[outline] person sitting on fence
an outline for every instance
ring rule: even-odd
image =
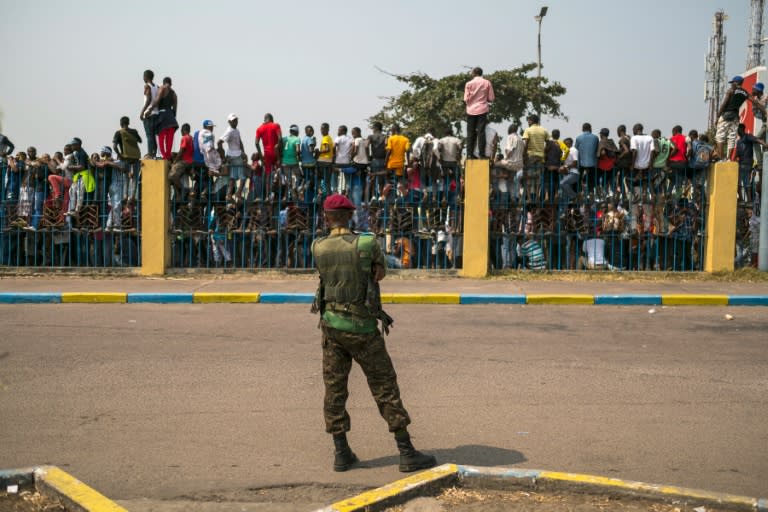
[[[523,175],[525,149],[525,145],[522,138],[519,133],[519,125],[513,122],[508,128],[508,134],[504,141],[502,148],[503,158],[501,166],[509,169],[512,177],[512,198],[517,202],[520,196],[520,188]]]
[[[169,175],[169,180],[174,188],[175,194],[174,199],[177,201],[184,201],[184,190],[187,188],[182,180],[190,174],[195,164],[194,159],[194,144],[192,136],[190,134],[191,127],[188,123],[184,123],[181,128],[181,138],[179,151],[175,154]]]

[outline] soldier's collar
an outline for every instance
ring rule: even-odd
[[[342,235],[347,234],[351,234],[352,232],[349,228],[345,227],[334,227],[330,229],[330,231],[329,235],[332,236]]]

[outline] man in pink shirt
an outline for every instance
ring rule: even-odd
[[[485,129],[488,121],[487,116],[489,111],[490,103],[494,101],[495,97],[492,85],[490,81],[482,77],[484,71],[479,67],[475,67],[471,73],[473,78],[465,84],[464,100],[466,104],[467,120],[467,136],[468,140],[467,149],[467,158],[473,158],[476,142],[478,145],[480,158],[490,158],[485,153],[486,144]]]

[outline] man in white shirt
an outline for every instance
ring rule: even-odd
[[[605,242],[603,239],[595,238],[590,238],[584,242],[583,251],[586,255],[586,261],[582,256],[580,259],[581,268],[584,268],[592,270],[597,269],[604,269],[608,267],[607,261],[605,259]]]
[[[214,186],[214,194],[218,193],[228,183],[228,177],[222,173],[222,161],[220,153],[217,149],[213,132],[214,124],[212,120],[207,119],[203,123],[203,129],[198,134],[198,145],[204,158],[205,164],[208,170],[208,176],[216,179]],[[208,193],[205,189],[201,194],[201,200]]]
[[[438,140],[437,147],[438,156],[442,169],[450,176],[456,176],[461,158],[462,148],[462,143],[460,138],[454,136],[450,125],[446,130],[444,137]]]
[[[643,134],[643,125],[638,123],[633,126],[633,135],[630,140],[630,147],[633,157],[633,161],[632,168],[636,171],[643,171],[649,169],[651,165],[651,153],[653,149],[653,138],[649,135]]]
[[[357,208],[354,218],[356,228],[363,231],[367,230],[366,216],[360,214],[360,207],[363,201],[363,195],[364,187],[367,177],[367,172],[370,161],[369,154],[369,142],[368,138],[363,138],[360,127],[352,127],[353,149],[353,157],[352,162],[356,171],[354,174],[348,175],[350,197]],[[366,203],[369,198],[365,198]]]
[[[498,133],[490,124],[486,124],[484,131],[485,146],[484,151],[485,157],[481,156],[478,149],[475,151],[474,158],[489,158],[492,160],[495,158],[498,146],[499,138]]]
[[[226,158],[229,171],[229,180],[226,200],[229,202],[235,198],[239,198],[246,178],[244,148],[238,128],[238,118],[236,114],[232,113],[228,117],[228,126],[218,141],[218,149],[220,154],[223,150],[223,144],[227,143]]]
[[[348,128],[344,125],[340,125],[337,133],[338,135],[334,142],[334,165],[338,174],[337,186],[332,188],[339,193],[343,193],[346,188],[346,174],[350,174],[355,172],[355,168],[351,166],[354,153],[354,139],[348,133]]]
[[[561,203],[561,208],[566,204],[578,196],[577,191],[573,188],[579,182],[578,151],[573,145],[573,138],[567,138],[563,141],[568,149],[568,154],[559,171],[562,176],[559,183]]]

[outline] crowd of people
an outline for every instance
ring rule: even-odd
[[[112,262],[119,248],[113,233],[134,233],[140,226],[139,208],[142,159],[161,158],[169,162],[176,266],[311,266],[310,243],[323,229],[321,206],[325,197],[336,192],[349,196],[356,208],[353,218],[354,228],[379,234],[391,267],[460,267],[464,168],[465,159],[488,158],[491,162],[491,224],[493,265],[498,268],[609,268],[694,270],[699,266],[707,168],[717,158],[739,161],[739,200],[749,211],[749,225],[760,225],[755,202],[766,132],[751,136],[737,121],[742,102],[751,101],[756,117],[766,119],[765,87],[759,82],[749,94],[741,87],[742,77],[735,77],[722,104],[714,143],[703,133],[674,126],[668,136],[637,123],[628,135],[625,125],[617,127],[615,140],[607,127],[594,134],[589,122],[574,139],[543,128],[536,113],[528,116],[525,130],[513,122],[503,139],[486,120],[494,95],[491,84],[476,67],[466,87],[468,145],[449,128],[438,134],[432,129],[410,141],[396,124],[386,128],[375,121],[368,135],[359,127],[337,126],[333,137],[328,123],[321,123],[319,136],[312,125],[290,124],[287,134],[268,112],[255,133],[254,150],[248,158],[235,113],[228,114],[224,131],[216,136],[216,123],[206,118],[195,131],[188,123],[181,124],[179,150],[172,152],[178,124],[178,99],[169,76],[158,86],[150,69],[144,72],[144,100],[139,113],[148,149],[142,158],[143,137],[123,115],[110,145],[89,156],[79,138],[73,137],[61,152],[39,155],[35,147],[16,152],[10,139],[0,134],[2,230],[98,233]],[[2,264],[8,264],[11,244],[7,244]],[[94,261],[94,249],[83,259]]]

